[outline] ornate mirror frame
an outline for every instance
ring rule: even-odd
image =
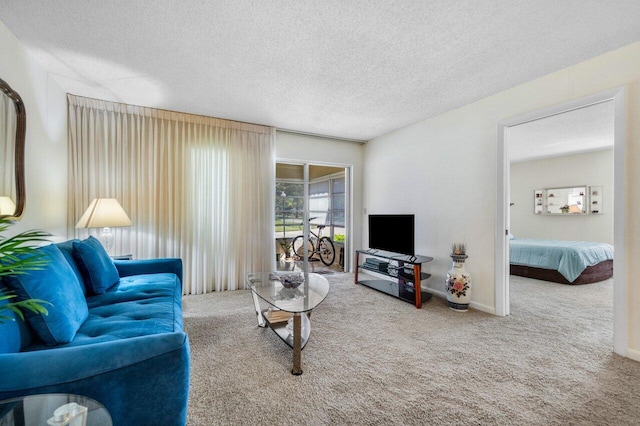
[[[15,202],[16,208],[13,215],[3,217],[15,220],[20,219],[24,211],[25,205],[25,194],[24,161],[25,146],[26,124],[26,113],[24,104],[19,94],[12,89],[4,80],[0,79],[0,90],[13,101],[16,111],[16,123],[14,173],[15,173],[16,198]]]

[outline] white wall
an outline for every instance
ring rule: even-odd
[[[474,307],[493,312],[493,245],[496,147],[483,142],[495,135],[495,128],[484,128],[472,108],[462,108],[458,114],[450,113],[420,122],[369,142],[365,149],[364,206],[369,213],[415,213],[415,249],[417,254],[434,257],[434,261],[423,266],[433,276],[425,282],[427,287],[443,293],[447,269],[451,269],[450,248],[453,242],[466,242],[469,258],[464,264],[472,274]]]
[[[510,229],[512,234],[518,237],[580,241],[592,241],[613,244],[613,149],[601,151],[521,162],[511,164],[510,200],[514,205],[510,208],[511,222]],[[533,194],[535,189],[574,186],[578,185],[603,186],[603,200],[600,210],[603,214],[583,215],[546,215],[534,214],[534,198]]]
[[[26,116],[26,144],[25,148],[26,186],[26,206],[22,219],[12,229],[12,233],[34,228],[43,229],[56,235],[55,240],[66,240],[67,190],[67,107],[66,94],[25,49],[7,28],[0,21],[0,77],[19,93],[25,104]]]
[[[494,281],[495,207],[497,180],[497,123],[508,118],[625,85],[627,90],[627,132],[626,159],[627,163],[626,214],[628,342],[630,356],[640,360],[640,281],[634,278],[640,275],[640,239],[640,168],[633,165],[640,163],[640,42],[630,45],[489,97],[433,118],[425,120],[375,139],[367,144],[365,149],[364,206],[371,211],[411,210],[416,213],[417,224],[416,249],[419,253],[434,256],[436,260],[426,267],[434,276],[427,281],[429,286],[443,290],[446,271],[451,264],[448,257],[450,244],[455,241],[465,241],[468,246],[468,269],[473,275],[472,306],[490,311],[494,309]]]
[[[358,143],[278,131],[276,137],[276,156],[279,161],[293,161],[308,162],[314,164],[334,164],[352,166],[352,209],[353,223],[351,239],[352,248],[358,248],[362,247],[362,201],[363,185],[362,181],[364,145]],[[351,260],[350,264],[353,268],[353,261],[354,251],[350,250],[349,256]]]

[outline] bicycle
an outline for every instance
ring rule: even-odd
[[[322,262],[327,266],[331,266],[335,260],[335,249],[332,240],[328,237],[322,235],[322,231],[327,225],[317,225],[318,229],[318,235],[309,229],[310,236],[307,242],[306,247],[309,259],[311,259],[313,255],[317,254]],[[294,256],[297,260],[302,260],[304,255],[304,238],[302,234],[293,239],[292,245]],[[309,218],[309,222],[314,219],[317,217]],[[314,246],[314,239],[316,243]]]

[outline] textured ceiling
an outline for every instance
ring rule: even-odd
[[[275,126],[279,128],[365,141],[425,118],[430,117],[633,42],[640,40],[640,0],[560,0],[424,1],[316,0],[280,1],[130,0],[1,0],[0,19],[54,76],[63,88],[73,94]]]
[[[510,161],[515,162],[527,161],[535,159],[614,148],[614,105],[613,100],[559,114],[508,128],[507,142]]]

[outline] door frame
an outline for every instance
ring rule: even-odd
[[[625,228],[626,218],[626,165],[625,161],[626,143],[626,86],[613,89],[549,107],[508,118],[498,123],[497,134],[497,182],[495,244],[495,311],[497,315],[505,316],[510,314],[509,297],[509,239],[510,166],[507,142],[509,127],[536,120],[607,101],[614,101],[614,177],[613,186],[614,242],[613,317],[614,352],[625,357],[627,353],[627,321],[626,254]]]

